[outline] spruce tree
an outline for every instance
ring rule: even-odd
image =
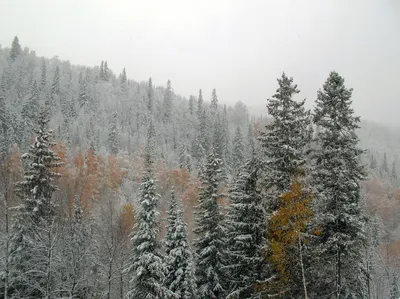
[[[234,172],[239,171],[239,168],[243,165],[245,157],[245,149],[243,141],[243,137],[239,126],[237,126],[234,137],[233,141],[232,156],[232,167]]]
[[[189,111],[190,115],[193,115],[194,113],[194,103],[195,99],[193,95],[191,95],[189,99]]]
[[[108,137],[108,140],[109,150],[111,154],[115,155],[118,153],[119,149],[119,140],[117,124],[118,118],[117,119],[117,114],[118,113],[114,112],[111,119]]]
[[[17,58],[20,54],[21,56],[22,50],[19,41],[18,37],[16,36],[15,36],[12,43],[10,54],[10,58],[13,63]]]
[[[55,70],[55,71],[51,88],[51,94],[54,95],[59,94],[60,92],[60,70],[58,65]]]
[[[152,113],[153,109],[153,100],[154,102],[153,95],[153,89],[152,78],[150,77],[148,82],[147,91],[147,107],[149,112]]]
[[[127,83],[127,76],[125,68],[124,67],[121,75],[121,84],[123,85]]]
[[[159,196],[156,192],[155,180],[153,170],[155,145],[154,142],[154,126],[150,124],[145,155],[145,168],[143,174],[138,201],[137,223],[132,238],[132,255],[127,270],[130,276],[130,285],[127,298],[136,299],[149,299],[170,298],[173,293],[167,289],[164,284],[166,269],[164,261],[161,254],[161,246],[158,239],[159,225],[157,208]]]
[[[214,114],[215,116],[218,106],[218,100],[216,92],[216,89],[213,89],[212,94],[210,106],[210,110],[213,116]]]
[[[186,164],[186,148],[184,144],[183,143],[180,147],[179,158],[179,167],[180,169],[184,169]]]
[[[100,81],[104,81],[105,80],[104,75],[104,61],[101,61],[99,77]]]
[[[389,169],[388,165],[386,151],[384,154],[382,163],[381,168],[381,173],[383,177],[387,177],[389,174]]]
[[[191,250],[188,241],[187,226],[184,220],[183,209],[181,201],[178,203],[173,190],[172,189],[168,213],[167,224],[167,230],[165,243],[166,245],[166,263],[167,267],[166,280],[166,286],[175,294],[177,299],[193,299],[197,298],[197,292],[194,269],[194,262]]]
[[[278,81],[279,87],[267,104],[268,112],[273,118],[273,122],[266,125],[266,132],[262,133],[259,139],[265,155],[265,187],[269,190],[272,186],[276,191],[269,203],[270,213],[276,209],[276,202],[280,195],[289,190],[292,176],[297,175],[306,162],[306,150],[311,138],[310,113],[304,109],[305,100],[297,103],[292,97],[300,92],[296,84],[293,83],[293,78],[288,78],[284,72]]]
[[[198,199],[199,203],[196,211],[195,232],[197,236],[195,241],[196,255],[196,274],[200,298],[205,299],[211,298],[215,299],[224,298],[225,291],[224,287],[223,272],[225,249],[222,208],[218,201],[222,178],[221,161],[217,155],[215,149],[212,147],[201,174],[201,184]]]
[[[393,180],[397,180],[398,176],[397,178],[396,162],[395,159],[392,164],[391,177]]]
[[[389,299],[399,299],[400,297],[400,292],[397,284],[398,282],[398,277],[397,275],[393,275],[392,277],[390,289]]]
[[[44,57],[42,57],[41,75],[40,88],[41,91],[45,91],[46,90],[47,80],[47,72],[46,61]]]
[[[313,263],[313,276],[310,280],[314,282],[317,298],[362,298],[362,290],[365,279],[362,272],[363,255],[365,244],[365,219],[360,208],[361,201],[360,182],[364,176],[364,171],[360,161],[360,156],[363,151],[358,148],[358,138],[355,132],[359,127],[360,118],[354,115],[351,103],[352,90],[345,87],[343,78],[336,72],[331,72],[322,89],[318,93],[313,119],[315,124],[321,128],[317,138],[318,147],[314,154],[314,159],[315,168],[312,175],[316,189],[315,226],[320,233],[312,253],[316,258]]]
[[[200,120],[203,114],[203,102],[202,91],[200,88],[199,93],[197,104],[197,116],[199,123],[200,121]]]
[[[247,149],[247,156],[250,157],[254,154],[255,150],[255,143],[254,139],[253,128],[252,124],[249,124],[248,128],[247,139],[247,145],[246,143]]]
[[[170,80],[168,80],[167,85],[164,96],[164,103],[163,101],[164,109],[164,123],[169,123],[171,122],[172,114],[172,101],[173,93]]]
[[[104,81],[108,81],[109,79],[109,73],[107,59],[104,63],[103,77]]]
[[[263,252],[265,244],[266,218],[262,204],[261,190],[258,186],[258,182],[260,173],[260,162],[254,155],[253,158],[246,163],[235,176],[233,181],[229,189],[229,194],[230,204],[227,210],[226,221],[227,233],[226,231],[227,263],[224,270],[228,279],[228,294],[227,298],[255,298],[256,294],[254,292],[253,285],[265,279],[266,272],[264,268],[263,257]]]
[[[55,213],[55,208],[52,199],[53,192],[58,190],[53,181],[60,175],[54,171],[56,167],[60,166],[59,158],[51,149],[54,145],[51,131],[47,129],[48,120],[47,116],[47,112],[42,110],[39,115],[38,120],[38,127],[34,130],[37,135],[35,142],[30,148],[29,152],[21,156],[29,161],[23,180],[16,185],[16,194],[20,197],[22,202],[18,209],[16,218],[12,228],[12,234],[10,246],[10,250],[11,264],[14,269],[10,285],[11,292],[15,298],[43,298],[49,295],[50,281],[51,277],[47,275],[51,269],[51,261],[47,258],[52,249],[48,244],[54,237],[51,235]],[[43,239],[42,233],[47,231],[46,236],[48,232],[48,239]]]

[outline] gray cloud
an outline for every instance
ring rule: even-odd
[[[9,46],[14,35],[18,35],[22,45],[36,50],[37,54],[50,57],[56,55],[75,64],[96,65],[107,58],[110,67],[118,74],[125,66],[130,77],[136,80],[145,80],[151,76],[156,85],[164,85],[170,78],[176,91],[185,96],[196,94],[199,88],[203,89],[206,96],[210,97],[212,88],[216,88],[221,102],[232,103],[240,100],[264,113],[266,100],[276,90],[276,78],[284,71],[295,79],[301,90],[300,98],[307,98],[309,107],[330,71],[335,69],[346,78],[347,85],[354,88],[354,105],[356,112],[364,118],[382,122],[400,125],[398,114],[398,71],[400,67],[400,2],[395,0],[379,1],[360,0],[346,1],[342,0],[264,1],[121,1],[7,0],[0,0],[0,43],[4,46]]]

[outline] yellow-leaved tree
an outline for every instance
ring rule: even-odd
[[[307,224],[312,220],[312,213],[310,205],[312,200],[311,194],[305,191],[301,183],[295,178],[291,185],[290,190],[282,195],[280,199],[280,208],[270,217],[268,226],[269,244],[270,244],[268,256],[269,260],[278,272],[277,287],[280,291],[290,290],[291,286],[302,284],[305,298],[307,298],[307,293],[303,255],[304,255],[303,246],[305,240],[304,236],[306,232]]]

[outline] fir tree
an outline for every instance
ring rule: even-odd
[[[104,63],[104,70],[103,77],[104,81],[108,81],[109,79],[109,73],[107,59]]]
[[[167,289],[164,284],[166,269],[160,250],[161,245],[158,240],[159,227],[157,205],[159,196],[156,192],[156,186],[153,172],[154,156],[154,126],[150,124],[146,149],[145,154],[145,168],[142,179],[138,201],[139,205],[137,216],[137,224],[132,239],[132,256],[129,263],[130,264],[127,270],[130,276],[130,287],[126,298],[139,299],[148,299],[169,298],[173,293]]]
[[[10,54],[10,58],[13,63],[17,58],[17,57],[21,55],[22,51],[19,41],[18,37],[16,36],[15,36],[12,43]]]
[[[52,84],[51,89],[51,94],[54,95],[59,94],[60,92],[60,70],[58,65],[55,70],[55,74],[54,75]]]
[[[255,150],[255,144],[254,139],[253,128],[252,124],[249,124],[248,128],[247,141],[247,156],[250,157],[254,154]]]
[[[125,68],[124,67],[121,75],[121,84],[123,85],[127,83],[127,76]]]
[[[234,139],[233,139],[232,160],[232,165],[233,171],[238,171],[244,162],[245,154],[245,150],[243,141],[243,137],[239,126],[237,126],[235,133]]]
[[[211,298],[215,299],[223,297],[225,293],[223,277],[224,253],[225,244],[224,239],[223,218],[222,209],[218,201],[219,193],[219,189],[221,186],[222,175],[221,170],[221,162],[214,148],[211,148],[211,152],[207,158],[201,176],[201,184],[198,199],[199,203],[196,212],[197,216],[194,230],[197,235],[195,242],[196,252],[196,274],[200,298],[206,299]]]
[[[203,102],[202,91],[200,88],[199,93],[197,105],[197,116],[200,123],[200,120],[203,114]]]
[[[99,77],[100,81],[105,81],[104,74],[104,61],[101,61],[100,70]]]
[[[48,118],[47,117],[47,112],[41,111],[38,120],[38,128],[34,130],[37,135],[35,143],[31,147],[28,153],[21,156],[29,161],[28,168],[25,172],[24,179],[16,185],[16,194],[21,198],[22,203],[18,208],[17,215],[12,230],[10,249],[11,264],[14,268],[14,276],[10,284],[12,292],[15,298],[21,298],[32,297],[36,298],[49,296],[51,280],[47,273],[51,270],[51,261],[47,258],[52,249],[47,247],[47,242],[51,241],[53,237],[51,231],[55,214],[55,209],[52,199],[52,193],[58,189],[54,184],[54,179],[60,175],[53,170],[60,165],[59,158],[50,148],[55,145],[52,140],[52,131],[47,129]],[[43,239],[42,232],[47,232],[49,239]],[[36,262],[41,260],[41,264]]]
[[[46,61],[43,56],[42,59],[41,73],[40,90],[43,91],[46,89],[47,81],[47,72]]]
[[[32,88],[30,92],[30,96],[27,102],[23,105],[21,113],[23,118],[28,124],[30,126],[32,126],[36,119],[37,119],[39,106],[39,92],[38,88],[37,83],[38,82],[34,81]]]
[[[88,87],[88,83],[87,79],[89,78],[88,76],[88,72],[87,70],[86,75],[84,79],[82,73],[80,73],[79,88],[79,99],[78,97],[79,107],[81,108],[87,105],[89,101]]]
[[[376,170],[377,168],[377,162],[373,154],[371,154],[370,158],[370,162],[369,166],[371,170]]]
[[[266,224],[264,211],[262,205],[261,189],[257,186],[260,172],[260,163],[254,155],[236,175],[229,189],[230,204],[227,211],[226,221],[227,230],[226,234],[227,238],[227,264],[224,269],[228,278],[228,294],[227,298],[255,298],[256,294],[254,292],[253,285],[265,279],[266,274],[263,261],[263,249],[265,245],[265,238]]]
[[[273,116],[273,122],[266,125],[266,132],[262,134],[259,138],[266,157],[265,165],[266,167],[266,179],[265,177],[266,188],[275,187],[276,193],[272,198],[269,204],[269,208],[272,211],[276,209],[276,202],[280,195],[281,195],[290,189],[291,177],[297,175],[306,162],[306,148],[310,141],[311,137],[309,111],[306,111],[304,107],[305,100],[297,102],[291,98],[300,92],[296,84],[292,84],[294,79],[287,77],[284,72],[278,81],[279,87],[276,92],[268,102],[267,106],[269,115]]]
[[[147,93],[148,98],[147,99],[147,104],[148,110],[151,114],[153,110],[153,88],[152,79],[150,76],[148,83],[147,90],[148,88]]]
[[[169,123],[171,122],[172,114],[172,99],[173,93],[170,80],[168,80],[167,85],[164,96],[164,104],[163,102],[164,108],[164,123]]]
[[[313,178],[317,191],[315,196],[318,203],[315,223],[317,228],[321,232],[313,251],[317,259],[313,264],[315,277],[311,278],[317,291],[317,298],[330,298],[334,294],[335,298],[361,298],[363,283],[365,279],[361,270],[365,243],[365,221],[360,208],[361,195],[360,190],[360,182],[363,178],[363,168],[360,162],[360,156],[363,152],[358,147],[358,138],[355,132],[360,121],[354,114],[351,104],[352,89],[347,89],[344,84],[344,79],[336,72],[331,72],[322,89],[318,93],[314,115],[314,123],[322,128],[317,137],[318,148],[314,154],[315,169],[313,173]]]
[[[216,89],[213,89],[212,94],[210,106],[210,110],[213,115],[215,115],[216,112],[218,107],[218,100],[216,92]]]
[[[190,115],[193,115],[194,113],[194,103],[195,99],[193,95],[191,95],[189,99],[189,111]]]
[[[400,297],[400,292],[397,284],[398,282],[398,277],[397,275],[393,275],[390,288],[390,295],[389,299],[399,299]]]
[[[392,164],[392,167],[391,176],[393,180],[397,180],[397,176],[396,165],[396,161],[394,160]]]
[[[231,160],[230,143],[230,136],[228,118],[227,112],[226,105],[224,105],[222,120],[222,125],[221,123],[222,128],[223,144],[223,149],[222,151],[224,156],[223,157],[224,163],[227,165],[224,167],[228,168],[231,164]]]
[[[182,203],[177,203],[174,191],[172,189],[168,213],[167,224],[167,230],[165,243],[166,245],[166,262],[167,266],[166,281],[166,286],[175,294],[177,299],[193,299],[197,298],[197,292],[194,269],[194,262],[188,241],[187,226],[184,219]]]
[[[389,174],[389,169],[388,165],[386,151],[384,154],[382,163],[381,168],[381,172],[383,176],[388,176]]]
[[[184,169],[186,164],[186,148],[184,144],[182,144],[180,148],[179,157],[179,168]]]
[[[108,138],[109,150],[111,154],[115,155],[118,153],[119,149],[119,142],[117,125],[117,121],[118,121],[116,112],[114,112],[112,116],[111,123],[110,127],[109,132]]]

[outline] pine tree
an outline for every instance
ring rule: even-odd
[[[238,171],[241,166],[243,165],[245,157],[245,150],[243,141],[243,137],[239,126],[237,126],[235,133],[234,139],[233,139],[232,160],[232,165],[233,171]]]
[[[216,89],[213,89],[212,94],[210,106],[210,110],[213,116],[216,112],[218,107],[218,100],[216,92]]]
[[[253,128],[252,124],[249,124],[248,128],[247,141],[247,156],[250,157],[254,154],[255,150],[255,144],[254,139]]]
[[[256,294],[254,292],[253,285],[265,279],[266,272],[264,268],[263,257],[263,252],[265,244],[265,238],[266,224],[264,211],[262,205],[261,189],[257,186],[260,172],[260,163],[254,155],[253,158],[247,162],[235,176],[233,181],[229,189],[230,204],[227,210],[226,223],[227,229],[226,234],[227,238],[226,242],[227,250],[227,264],[224,269],[228,278],[228,294],[227,298],[255,298]]]
[[[117,125],[117,121],[118,121],[116,112],[114,112],[112,116],[111,123],[110,127],[109,132],[108,138],[109,150],[111,154],[115,155],[118,153],[119,149],[119,141]]]
[[[123,85],[127,83],[127,76],[125,68],[124,67],[121,75],[121,84]]]
[[[392,166],[391,176],[393,180],[397,180],[398,176],[397,178],[396,163],[396,162],[394,159]]]
[[[189,111],[190,115],[193,115],[194,113],[194,103],[195,99],[193,95],[191,95],[189,99]]]
[[[104,81],[108,81],[109,79],[109,73],[107,59],[104,63],[104,71],[103,75]]]
[[[221,167],[221,162],[214,148],[211,148],[211,152],[207,158],[201,176],[201,184],[198,199],[199,202],[196,213],[197,216],[194,230],[197,236],[195,241],[196,255],[196,274],[200,298],[205,299],[211,298],[215,299],[220,298],[224,298],[225,291],[223,278],[224,252],[225,247],[222,209],[218,201],[220,187],[222,178]]]
[[[148,97],[147,102],[148,110],[151,114],[153,110],[153,89],[152,78],[150,77],[149,79],[147,89],[148,87],[147,94]]]
[[[355,116],[351,104],[352,89],[347,89],[344,84],[344,79],[336,72],[331,72],[322,89],[318,93],[314,115],[314,123],[322,128],[317,137],[318,148],[314,154],[314,165],[313,179],[317,191],[315,195],[318,206],[314,209],[318,212],[315,216],[315,225],[320,233],[313,251],[317,259],[313,264],[315,277],[311,277],[317,292],[316,298],[325,298],[333,296],[337,298],[361,298],[362,290],[365,279],[361,270],[365,243],[365,219],[360,209],[361,194],[359,181],[363,179],[364,171],[360,161],[360,156],[363,151],[358,148],[358,138],[355,131],[359,126],[360,118]]]
[[[15,36],[12,43],[10,54],[11,61],[14,62],[17,58],[17,57],[21,55],[22,51],[20,44],[19,45],[19,40],[17,36]]]
[[[167,85],[164,96],[164,104],[163,102],[164,108],[164,123],[169,123],[171,122],[172,114],[172,105],[173,105],[172,101],[173,93],[170,80],[168,80]]]
[[[280,195],[284,193],[290,189],[291,177],[297,175],[306,162],[306,149],[311,139],[311,135],[309,111],[306,111],[304,107],[305,100],[297,102],[291,98],[300,92],[295,84],[293,84],[293,78],[289,78],[283,72],[282,76],[278,81],[279,87],[267,104],[268,112],[273,118],[273,122],[266,125],[266,132],[262,134],[259,138],[266,157],[265,165],[266,169],[265,188],[275,187],[276,193],[271,199],[269,205],[269,209],[273,212],[276,208],[276,202]]]
[[[54,95],[59,94],[60,92],[60,70],[58,65],[55,70],[55,74],[54,75],[52,84],[51,89],[51,94]]]
[[[381,167],[381,171],[382,175],[386,177],[387,176],[389,175],[389,169],[388,165],[386,152],[385,151],[383,158],[382,164]]]
[[[59,158],[50,148],[55,145],[52,140],[52,131],[47,129],[48,120],[46,111],[41,111],[38,118],[38,128],[34,130],[37,135],[35,143],[31,147],[28,153],[21,156],[29,161],[28,168],[25,172],[24,180],[16,184],[16,194],[21,198],[22,203],[18,208],[17,215],[12,230],[12,235],[10,249],[11,264],[14,268],[14,276],[11,280],[10,288],[15,298],[24,298],[32,296],[36,298],[43,298],[50,295],[51,275],[51,253],[52,248],[51,242],[54,237],[52,234],[53,222],[55,214],[55,209],[52,199],[52,193],[58,189],[54,184],[54,179],[60,175],[53,170],[60,165]]]
[[[400,297],[400,292],[397,284],[398,282],[398,277],[397,275],[393,275],[391,283],[390,291],[390,295],[389,299],[399,299]]]
[[[187,226],[184,219],[182,203],[177,203],[174,191],[172,189],[168,213],[167,226],[167,231],[165,243],[166,245],[166,262],[167,266],[166,281],[166,286],[175,294],[177,299],[193,299],[197,298],[197,292],[194,269],[194,263],[192,253],[188,241]]]
[[[197,116],[200,123],[200,120],[203,114],[203,102],[202,91],[200,88],[199,93],[197,105]]]
[[[46,90],[47,82],[47,72],[46,61],[43,56],[42,59],[41,73],[40,90],[42,91]]]
[[[179,157],[179,168],[184,169],[186,164],[186,148],[184,144],[182,144],[180,148]]]
[[[99,77],[100,81],[105,81],[104,74],[104,62],[102,59],[100,67],[100,72]]]
[[[130,276],[130,287],[126,298],[139,299],[149,299],[168,298],[173,295],[164,285],[166,269],[160,250],[161,245],[158,240],[159,227],[157,205],[159,196],[156,192],[156,186],[153,172],[154,156],[154,126],[150,124],[146,149],[145,154],[145,167],[142,179],[138,201],[139,205],[137,216],[137,224],[132,239],[132,256],[129,263],[130,264],[127,270]]]

